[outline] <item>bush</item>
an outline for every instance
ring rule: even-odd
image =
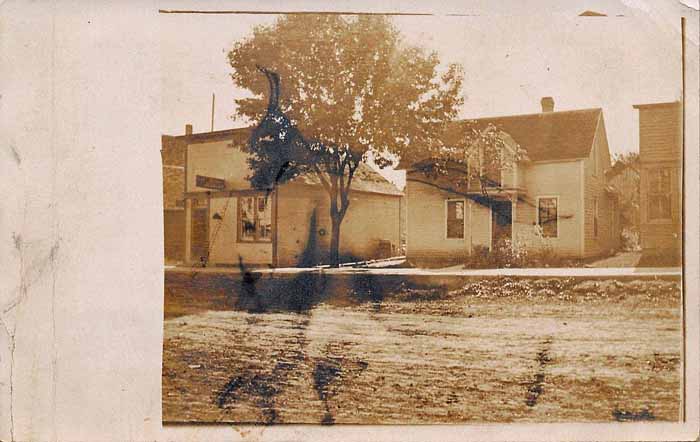
[[[495,260],[488,247],[479,245],[473,247],[471,255],[467,257],[465,264],[465,268],[491,268],[496,267]]]
[[[621,244],[622,250],[627,252],[634,251],[640,251],[641,249],[639,232],[635,230],[628,228],[624,228],[621,233]]]
[[[532,228],[519,231],[515,240],[504,239],[497,242],[491,251],[488,247],[479,245],[474,247],[472,253],[465,262],[465,268],[510,268],[543,267],[566,265],[573,265],[574,263],[563,260],[555,251],[551,239],[544,237],[542,230],[538,225]]]

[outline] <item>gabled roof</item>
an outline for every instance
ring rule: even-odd
[[[553,112],[472,119],[456,121],[448,129],[444,140],[446,144],[456,143],[471,126],[472,122],[476,122],[476,128],[484,128],[490,123],[509,135],[521,148],[526,150],[526,158],[532,161],[559,161],[586,158],[590,155],[602,110],[598,108],[581,110]],[[398,167],[406,170],[414,165],[402,160]],[[407,160],[414,164],[417,159]]]
[[[355,173],[351,186],[351,190],[397,196],[402,196],[403,192],[367,164],[361,163]],[[170,139],[179,139],[185,144],[198,144],[226,140],[236,141],[235,145],[240,145],[241,142],[246,142],[252,128],[237,128],[210,132],[198,133],[186,135],[173,136],[163,135],[163,146],[164,148]],[[313,185],[321,185],[317,176],[310,174],[296,178],[297,182]]]
[[[530,160],[535,161],[555,161],[585,158],[589,156],[592,147],[600,116],[603,111],[599,108],[582,110],[566,111],[484,118],[475,119],[478,125],[486,125],[490,123],[509,134],[521,148],[525,149]]]
[[[403,192],[398,189],[395,185],[383,177],[370,166],[363,162],[359,166],[356,171],[351,186],[351,191],[357,191],[384,194],[398,196],[402,196]],[[321,185],[319,178],[314,174],[308,174],[296,178],[296,181],[311,185]]]

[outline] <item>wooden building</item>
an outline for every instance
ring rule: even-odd
[[[642,249],[646,253],[669,253],[680,257],[682,242],[682,173],[683,159],[682,136],[682,107],[680,102],[668,102],[664,103],[642,104],[632,106],[639,111],[640,184],[640,236]]]
[[[327,263],[330,238],[329,196],[314,175],[303,176],[281,186],[269,195],[252,189],[247,179],[249,172],[247,156],[242,147],[246,145],[250,132],[248,128],[193,134],[189,124],[183,136],[162,136],[164,191],[165,262],[192,264],[238,265],[239,255],[249,265],[283,267],[298,266],[305,252],[314,264]],[[341,227],[341,256],[346,260],[361,260],[388,257],[399,253],[402,224],[400,218],[404,194],[365,163],[356,170],[350,193],[351,203]]]
[[[524,247],[535,246],[531,239],[540,231],[554,253],[563,257],[586,258],[608,254],[620,246],[620,223],[616,197],[606,183],[605,172],[612,167],[602,109],[594,109],[554,112],[551,96],[542,99],[542,113],[477,119],[477,125],[493,124],[499,129],[503,141],[514,151],[518,144],[527,154],[499,176],[490,189],[476,188],[456,191],[447,176],[437,181],[428,177],[419,170],[418,163],[401,165],[407,170],[407,258],[414,263],[460,262],[480,247],[492,250],[499,241],[506,240]],[[467,122],[457,122],[454,127],[457,136],[465,129]],[[463,172],[453,170],[455,180]]]

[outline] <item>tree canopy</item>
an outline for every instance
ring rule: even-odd
[[[394,153],[400,155],[420,147],[439,144],[448,125],[456,116],[461,102],[462,71],[455,63],[442,68],[437,55],[405,44],[389,18],[381,16],[347,16],[324,14],[295,15],[282,15],[273,25],[256,27],[250,37],[236,43],[228,55],[234,84],[253,93],[254,97],[238,99],[234,117],[246,119],[257,124],[248,146],[252,174],[250,180],[254,187],[270,189],[303,173],[315,173],[329,195],[331,223],[330,264],[339,265],[340,226],[350,204],[349,194],[355,172],[362,162],[370,159],[381,168],[391,164]]]
[[[257,70],[258,65],[278,74],[282,84],[279,107],[305,137],[342,156],[352,156],[352,162],[366,159],[369,151],[380,167],[390,163],[390,153],[402,155],[410,147],[427,146],[438,142],[448,122],[454,119],[462,102],[460,91],[462,80],[461,68],[454,63],[442,68],[437,55],[405,44],[389,18],[381,16],[348,16],[321,14],[281,16],[273,25],[256,27],[250,37],[236,43],[228,55],[235,85],[251,91],[255,97],[238,99],[234,117],[260,122],[266,112],[265,98],[270,85]]]

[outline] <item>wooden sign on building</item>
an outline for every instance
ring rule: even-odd
[[[200,175],[196,175],[196,186],[198,187],[217,190],[225,190],[225,182],[223,179],[205,176]]]

